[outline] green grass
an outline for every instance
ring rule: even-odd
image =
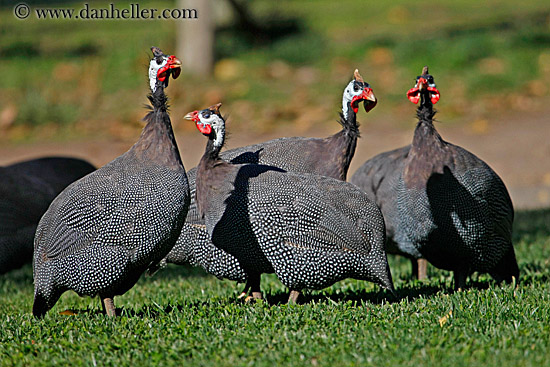
[[[100,365],[107,366],[129,365],[264,366],[420,366],[542,366],[547,364],[550,347],[550,225],[550,209],[516,213],[514,241],[522,278],[517,290],[508,285],[498,286],[486,275],[474,276],[465,292],[452,292],[450,273],[429,267],[429,280],[422,282],[410,280],[408,263],[401,258],[391,258],[391,266],[400,300],[389,300],[386,293],[368,282],[346,280],[322,291],[307,293],[299,306],[283,304],[288,292],[273,275],[264,276],[262,286],[267,300],[249,305],[235,299],[242,286],[206,275],[198,269],[171,266],[150,278],[142,278],[132,290],[115,300],[122,316],[112,320],[100,313],[99,300],[80,297],[68,291],[43,320],[35,320],[30,314],[32,303],[32,271],[30,266],[3,276],[0,280],[0,356],[2,366]],[[74,317],[57,314],[66,308],[82,311]]]
[[[549,96],[547,61],[550,57],[549,5],[545,1],[525,0],[520,8],[514,0],[494,0],[481,3],[471,0],[433,2],[428,0],[379,2],[348,0],[283,1],[255,0],[249,2],[252,15],[263,24],[295,24],[300,31],[276,38],[273,42],[253,42],[250,35],[231,27],[230,9],[225,9],[226,16],[217,33],[215,49],[218,61],[230,59],[239,68],[229,78],[221,67],[209,78],[187,75],[172,84],[169,90],[174,113],[180,114],[221,101],[231,110],[235,131],[240,129],[240,121],[252,121],[259,130],[274,128],[289,116],[291,121],[307,113],[308,108],[325,111],[327,123],[332,123],[341,97],[341,91],[357,66],[373,87],[380,102],[377,108],[381,117],[404,113],[397,107],[407,103],[404,96],[424,64],[429,64],[443,97],[440,103],[448,121],[477,110],[475,118],[484,118],[493,113],[492,109],[471,108],[470,103],[484,104],[484,98],[500,101],[502,110],[513,108],[505,97],[539,98]],[[5,138],[32,138],[33,130],[18,128],[42,125],[71,126],[77,122],[88,131],[102,131],[117,123],[132,123],[139,119],[146,92],[145,68],[149,59],[148,48],[153,44],[175,54],[176,21],[105,21],[14,19],[11,6],[0,7],[0,64],[2,68],[0,99],[15,112],[15,119]],[[141,7],[175,8],[173,1],[146,2]],[[282,74],[273,73],[275,61],[284,63],[289,70]],[[82,3],[68,2],[61,6],[79,9]],[[299,77],[305,68],[310,72],[305,81]],[[118,1],[116,6],[122,9],[130,3]],[[109,2],[95,2],[94,7],[106,6]],[[243,102],[239,108],[232,110],[236,102]],[[274,115],[270,110],[284,111]]]

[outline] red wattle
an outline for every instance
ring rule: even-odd
[[[430,97],[432,104],[436,104],[439,100],[440,98],[440,94],[436,87],[428,87],[427,89],[430,93]]]
[[[177,79],[179,76],[181,72],[181,68],[179,67],[177,67],[172,69],[172,75],[173,79]]]
[[[212,129],[210,124],[204,124],[199,122],[199,123],[196,124],[197,127],[200,132],[205,135],[209,135],[210,134]]]
[[[412,87],[407,93],[407,98],[412,102],[417,105],[420,99],[420,96],[418,87]]]
[[[157,73],[157,77],[160,81],[164,81],[165,80],[167,75],[167,71],[168,71],[170,67],[169,65],[165,65],[165,66],[159,69]]]
[[[357,115],[358,111],[358,107],[359,101],[363,100],[362,99],[362,96],[354,96],[350,104],[351,107],[355,114],[356,113]]]

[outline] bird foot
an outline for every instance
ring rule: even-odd
[[[107,315],[107,316],[111,317],[115,317],[116,315],[116,310],[114,304],[113,298],[105,297],[107,298],[102,298],[102,303],[103,309]]]
[[[292,290],[291,290],[288,301],[288,304],[297,304],[298,298],[300,295],[300,291]]]

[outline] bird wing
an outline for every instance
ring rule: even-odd
[[[122,183],[119,174],[125,175],[112,166],[108,165],[100,169],[68,186],[52,203],[40,221],[35,238],[35,250],[39,250],[44,258],[51,260],[74,253],[89,245],[100,235],[107,236],[114,231],[124,231],[124,226],[116,226],[118,219],[123,212],[130,213],[134,212],[133,203],[140,199],[133,194],[131,189]]]
[[[35,249],[41,252],[44,259],[53,260],[76,252],[82,248],[88,246],[102,229],[105,222],[106,214],[97,195],[90,191],[80,180],[70,186],[55,199],[39,223],[35,238]]]
[[[341,188],[346,185],[353,186],[335,179],[324,178],[314,175],[285,173],[281,174],[274,172],[269,174],[270,178],[256,181],[251,179],[251,186],[258,184],[258,188],[253,187],[255,196],[248,202],[253,208],[250,212],[252,226],[263,231],[272,231],[275,236],[280,236],[288,246],[326,251],[369,251],[370,246],[364,234],[350,215],[332,202],[334,197],[329,201],[323,196],[340,194],[342,198],[352,192]]]
[[[455,170],[459,176],[460,182],[470,191],[472,196],[479,202],[483,203],[483,213],[482,217],[487,221],[486,225],[493,228],[494,234],[500,237],[507,243],[511,243],[512,230],[512,226],[514,215],[513,205],[505,185],[498,175],[483,161],[472,153],[456,145],[448,144],[455,151],[454,158]]]
[[[366,161],[354,174],[349,181],[361,188],[373,200],[380,206],[386,201],[388,196],[394,194],[390,192],[392,187],[391,183],[396,177],[400,175],[404,162],[408,155],[410,149],[410,145],[393,150],[381,153]]]

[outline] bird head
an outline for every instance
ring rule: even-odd
[[[185,119],[195,122],[197,128],[204,136],[211,136],[214,132],[215,136],[215,145],[219,145],[223,144],[223,140],[225,129],[225,121],[218,110],[223,104],[219,103],[210,107],[199,111],[194,111],[189,113],[184,116]]]
[[[417,76],[415,86],[407,92],[407,96],[410,101],[416,104],[419,102],[421,93],[424,93],[428,95],[432,104],[437,103],[440,98],[440,94],[435,84],[433,76],[428,73],[428,66],[424,66],[421,76]]]
[[[158,86],[167,87],[170,74],[175,80],[180,75],[181,69],[181,61],[173,55],[165,55],[158,47],[150,47],[154,57],[150,60],[149,72],[150,88],[154,93]]]
[[[358,112],[358,106],[360,102],[363,102],[365,110],[367,113],[376,106],[377,102],[372,89],[368,83],[364,81],[357,68],[354,73],[354,78],[346,87],[343,94],[342,108],[345,119],[348,117],[348,112],[350,108],[356,113]]]

